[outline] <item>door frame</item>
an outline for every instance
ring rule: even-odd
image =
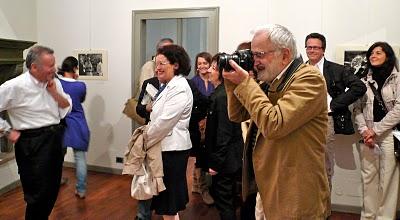
[[[140,70],[145,54],[145,40],[146,28],[145,21],[151,19],[171,19],[194,18],[207,18],[207,51],[213,54],[218,53],[219,31],[219,7],[206,7],[204,8],[193,8],[171,9],[147,10],[134,10],[132,16],[133,31],[132,36],[132,74],[131,72],[132,80],[132,96],[136,94],[133,93],[138,90],[137,83],[139,80]],[[180,42],[178,38],[178,42]]]

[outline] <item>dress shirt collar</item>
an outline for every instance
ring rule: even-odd
[[[315,66],[319,69],[319,71],[323,74],[324,60],[325,60],[323,56],[318,63],[317,62]]]
[[[34,85],[38,86],[36,87],[45,88],[47,86],[47,82],[45,83],[41,82],[34,77],[30,71],[28,71],[28,75]]]
[[[72,78],[68,78],[58,74],[57,78],[58,77],[60,79],[65,80],[63,81],[74,82],[78,80]]]

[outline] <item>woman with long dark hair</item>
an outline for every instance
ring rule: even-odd
[[[355,117],[355,121],[358,126],[358,130],[362,137],[360,148],[361,168],[361,173],[363,185],[363,206],[361,215],[361,219],[395,219],[399,187],[399,167],[394,154],[394,141],[392,131],[400,121],[400,81],[396,56],[391,46],[385,42],[376,42],[367,50],[367,64],[369,71],[362,80],[365,84],[367,88],[367,92],[361,99],[357,101],[354,107]]]

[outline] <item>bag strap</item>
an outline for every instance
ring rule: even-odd
[[[386,113],[388,113],[388,111],[386,107],[383,102],[381,95],[377,90],[373,84],[374,83],[369,82],[369,85],[373,93],[375,98],[378,102],[378,103],[385,112]]]
[[[371,89],[374,94],[374,96],[378,102],[378,103],[385,112],[386,113],[388,113],[388,111],[382,100],[382,98],[380,94],[379,92],[378,94],[378,92],[374,86],[370,81],[369,84],[369,85]],[[400,131],[400,124],[398,124],[392,129],[396,129]]]

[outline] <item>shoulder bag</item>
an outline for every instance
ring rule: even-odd
[[[385,112],[385,113],[389,112],[384,104],[381,96],[372,83],[369,82],[369,85],[374,95],[374,96],[378,103]],[[400,141],[394,136],[393,135],[394,149],[394,154],[397,161],[400,161]],[[392,129],[396,130],[400,130],[400,125],[398,124]]]
[[[145,119],[138,115],[136,111],[136,107],[138,103],[138,100],[134,98],[129,98],[131,99],[128,99],[123,110],[123,113],[128,117],[132,119],[140,125],[144,125],[145,123]]]

